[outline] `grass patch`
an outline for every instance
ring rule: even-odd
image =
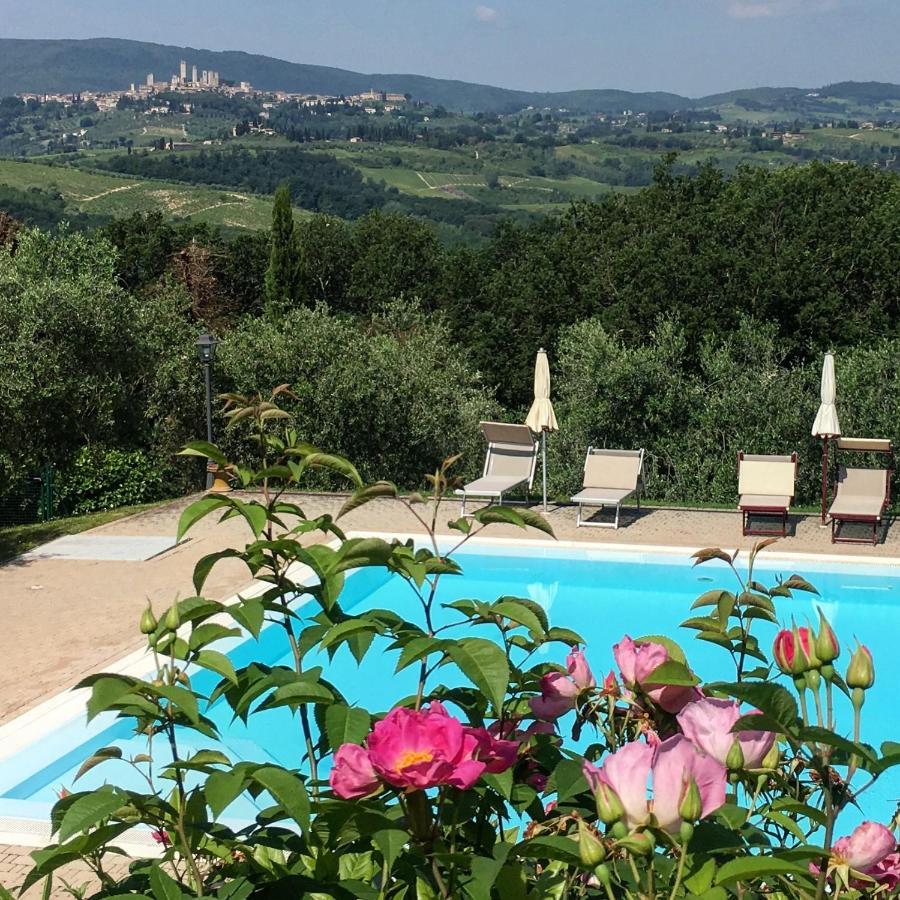
[[[157,501],[157,502],[135,505],[78,516],[58,519],[46,522],[0,528],[0,562],[4,562],[43,544],[62,536],[74,534],[154,508],[171,501]]]

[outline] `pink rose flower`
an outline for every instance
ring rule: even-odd
[[[832,860],[837,864],[845,864],[863,874],[870,874],[870,870],[881,863],[897,850],[897,842],[892,832],[882,824],[864,820],[849,836],[843,837],[836,841],[832,848]]]
[[[439,785],[449,785],[462,789],[470,788],[486,769],[486,764],[474,757],[479,745],[475,737],[466,731],[458,719],[449,715],[440,703],[434,701],[429,708],[416,711],[404,708],[394,709],[382,720],[376,724],[367,741],[368,756],[372,766],[380,778],[395,787],[407,790],[425,789]]]
[[[741,716],[739,702],[705,697],[687,704],[676,716],[684,735],[700,750],[725,766],[727,757],[735,742],[739,744],[743,754],[744,768],[758,768],[773,745],[776,735],[768,731],[744,731],[733,733],[732,728]]]
[[[552,672],[542,676],[540,684],[542,696],[529,699],[529,704],[533,713],[537,718],[547,721],[553,721],[571,710],[575,708],[575,701],[580,691],[575,682],[567,676],[557,672]]]
[[[516,763],[519,749],[519,741],[497,739],[485,728],[465,728],[466,732],[475,739],[477,746],[474,757],[485,764],[485,771],[491,774],[499,774],[509,769]]]
[[[577,687],[581,690],[592,688],[596,686],[596,681],[587,661],[583,651],[576,647],[568,654],[566,661],[568,673]]]
[[[652,814],[659,827],[671,833],[677,832],[682,822],[679,810],[692,781],[696,784],[701,798],[701,819],[725,803],[726,769],[710,756],[702,755],[684,736],[678,735],[653,746],[637,741],[631,742],[606,758],[602,767],[598,768],[585,760],[582,771],[593,791],[602,782],[615,793],[624,810],[622,818],[627,828],[632,829],[648,823]],[[652,784],[652,801],[648,794],[648,788]]]
[[[625,685],[631,689],[639,688],[655,703],[668,713],[677,713],[689,702],[703,696],[696,688],[670,685],[654,685],[647,680],[653,671],[669,659],[668,649],[661,644],[650,641],[637,644],[626,634],[613,648],[614,656]]]
[[[340,746],[334,756],[333,766],[329,776],[329,782],[336,795],[343,799],[357,799],[375,792],[381,785],[377,775],[364,748],[355,744],[347,743]]]

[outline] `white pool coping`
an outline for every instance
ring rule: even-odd
[[[686,567],[693,565],[692,554],[703,548],[666,545],[628,544],[565,540],[477,536],[465,541],[461,553],[477,551],[502,555],[512,547],[531,556],[572,556],[574,551],[580,559],[614,561],[671,562],[680,558]],[[87,690],[67,689],[38,704],[0,727],[0,764],[65,725],[69,725],[84,715]],[[808,553],[781,550],[772,544],[757,557],[760,564],[785,563],[822,571],[833,571],[835,567],[850,569],[856,574],[873,574],[900,567],[900,557],[881,557],[865,560],[856,555]],[[15,805],[38,805],[35,801],[0,798],[0,843],[39,848],[51,841],[48,804],[45,816],[15,815]],[[103,669],[109,673],[143,677],[153,669],[153,656],[146,647],[129,653]],[[125,851],[146,855],[160,851],[146,830],[135,830],[116,842]],[[348,538],[376,538],[424,543],[422,533],[379,532],[369,530],[347,533]],[[244,597],[258,596],[270,587],[267,583],[255,580],[223,602],[228,607]],[[437,536],[440,550],[444,551],[462,542],[463,534],[442,533]],[[86,739],[108,728],[111,722],[101,715],[85,728]],[[296,565],[293,578],[302,583],[315,578],[313,571],[305,565]],[[749,552],[742,549],[737,560],[738,567],[746,563]],[[234,625],[223,613],[220,621]],[[337,546],[339,542],[333,539],[328,545]]]

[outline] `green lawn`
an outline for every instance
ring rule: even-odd
[[[62,536],[74,534],[159,506],[168,501],[137,505],[80,516],[53,520],[49,522],[0,528],[0,562],[8,560],[40,545]]]
[[[206,222],[230,228],[257,230],[270,227],[272,203],[268,197],[209,187],[138,179],[110,174],[103,174],[70,166],[50,166],[34,163],[0,159],[0,183],[26,190],[31,187],[58,191],[68,207],[83,212],[117,217],[159,209],[168,216]]]

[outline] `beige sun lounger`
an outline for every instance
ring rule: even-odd
[[[631,495],[636,494],[638,510],[640,506],[639,492],[642,488],[644,449],[636,450],[601,449],[589,447],[585,458],[583,488],[578,494],[571,497],[571,501],[578,504],[577,526],[607,527],[618,528],[621,505]],[[603,508],[607,506],[615,506],[615,518],[613,523],[586,521],[583,517],[584,506]]]
[[[868,543],[869,539],[841,537],[837,526],[846,522],[857,522],[870,523],[872,527],[871,541],[873,545],[877,543],[877,530],[883,514],[890,502],[890,469],[877,469],[849,468],[841,466],[838,472],[835,498],[829,511],[832,527],[832,542],[859,543]]]
[[[534,479],[538,448],[538,444],[529,426],[483,421],[481,425],[488,445],[482,477],[465,485],[455,492],[461,499],[460,515],[466,515],[465,507],[468,499],[480,499],[501,505],[505,494],[523,485],[529,490]]]
[[[797,467],[797,452],[787,455],[753,455],[738,451],[738,478],[739,508],[742,514],[742,535],[786,535],[788,510],[794,498]],[[777,517],[780,521],[780,529],[751,529],[750,516],[754,514],[765,517]]]

